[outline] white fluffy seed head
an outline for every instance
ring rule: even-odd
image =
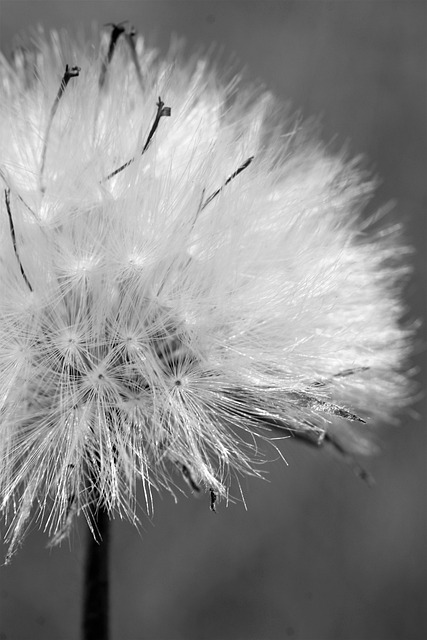
[[[87,517],[101,504],[136,520],[135,481],[142,481],[149,509],[152,487],[173,490],[177,468],[195,491],[202,488],[224,497],[228,494],[230,472],[258,474],[256,436],[266,439],[273,428],[320,444],[327,437],[351,451],[364,453],[369,447],[365,433],[349,428],[368,419],[388,420],[406,400],[409,387],[401,366],[408,350],[410,332],[401,328],[400,284],[407,273],[396,226],[373,234],[359,216],[371,187],[362,180],[355,165],[330,156],[291,121],[273,125],[274,100],[267,94],[238,88],[237,80],[222,83],[205,59],[184,63],[171,56],[159,61],[141,40],[122,32],[108,60],[109,38],[97,45],[84,45],[55,32],[35,37],[31,50],[19,48],[12,63],[0,58],[1,111],[0,312],[0,496],[12,554],[36,511],[57,542],[68,532],[73,515],[83,510]],[[75,75],[64,77],[65,64]]]

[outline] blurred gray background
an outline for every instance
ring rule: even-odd
[[[414,406],[421,418],[404,417],[400,428],[383,429],[383,454],[366,462],[377,481],[372,490],[359,481],[344,464],[324,452],[313,451],[288,441],[281,446],[290,466],[279,461],[269,464],[269,482],[247,480],[243,485],[247,505],[219,506],[217,515],[210,513],[207,501],[183,497],[176,505],[168,495],[157,498],[154,522],[144,518],[140,534],[130,524],[115,521],[112,566],[112,639],[132,640],[416,640],[427,637],[426,460],[425,399]],[[153,1],[1,1],[0,37],[3,51],[10,52],[14,35],[39,21],[50,28],[130,20],[149,42],[166,52],[172,32],[187,38],[187,52],[216,43],[225,63],[233,55],[251,79],[260,80],[283,101],[288,101],[306,117],[321,116],[323,139],[339,150],[346,142],[352,155],[365,154],[368,167],[382,179],[372,206],[395,201],[394,217],[404,222],[409,240],[416,246],[414,279],[406,291],[411,317],[424,317],[426,297],[427,2],[399,1],[157,0]],[[0,567],[0,640],[73,640],[79,638],[81,565],[86,532],[82,525],[61,549],[45,550],[46,536],[34,529],[10,567]],[[419,380],[425,386],[425,347],[421,346],[412,363],[420,369]],[[426,345],[426,328],[420,329],[420,341]]]

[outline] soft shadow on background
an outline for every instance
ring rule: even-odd
[[[422,418],[404,417],[400,428],[383,429],[383,453],[366,464],[377,480],[375,488],[368,488],[342,463],[329,455],[286,441],[281,446],[290,466],[278,461],[269,464],[269,483],[249,480],[243,485],[247,505],[220,506],[215,516],[206,501],[183,497],[176,505],[168,495],[158,498],[153,523],[144,517],[140,534],[128,524],[115,521],[112,569],[112,638],[119,640],[419,640],[427,636],[426,461],[425,399],[415,407]],[[367,166],[381,178],[374,205],[395,201],[393,216],[404,223],[409,241],[418,249],[413,258],[415,275],[406,292],[412,318],[425,316],[427,281],[426,261],[427,37],[427,3],[375,1],[163,0],[134,2],[13,0],[0,2],[1,49],[9,54],[15,34],[38,22],[54,28],[130,20],[150,43],[166,52],[172,32],[187,39],[187,52],[216,43],[224,61],[232,57],[246,68],[247,77],[261,81],[283,101],[290,101],[306,117],[321,116],[322,136],[336,150],[346,144],[352,155],[365,154]],[[33,530],[10,567],[0,567],[0,640],[77,640],[79,633],[81,565],[85,530],[82,522],[69,543],[59,549],[45,550],[46,536]],[[419,381],[425,386],[425,346],[412,360],[421,371]],[[426,326],[420,330],[420,342],[426,345]]]

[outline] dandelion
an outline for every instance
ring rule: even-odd
[[[149,513],[154,489],[181,492],[183,476],[193,492],[206,492],[213,511],[221,498],[232,499],[233,479],[243,474],[262,475],[260,442],[278,435],[298,437],[317,445],[328,442],[349,456],[371,450],[368,422],[389,421],[408,396],[408,383],[402,364],[407,354],[410,332],[402,327],[401,286],[408,272],[398,227],[365,220],[361,214],[372,188],[355,162],[329,155],[294,118],[278,123],[275,99],[262,90],[241,88],[237,77],[221,80],[209,60],[197,59],[184,63],[176,52],[161,60],[123,25],[114,25],[95,47],[60,34],[36,35],[31,48],[18,48],[11,63],[0,58],[1,293],[0,312],[1,423],[0,428],[0,496],[11,557],[34,518],[40,521],[57,544],[68,534],[75,516],[82,513],[96,535],[96,512],[118,513],[137,523],[136,486],[142,483]]]

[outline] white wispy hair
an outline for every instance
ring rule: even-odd
[[[361,214],[371,189],[354,163],[331,156],[291,118],[278,125],[275,100],[264,91],[240,88],[236,77],[223,82],[206,58],[183,63],[175,53],[162,60],[119,24],[97,47],[55,32],[34,36],[31,49],[17,49],[12,63],[0,58],[1,234],[0,366],[1,370],[0,481],[1,508],[8,523],[6,535],[12,555],[34,514],[58,542],[67,534],[74,515],[82,511],[88,519],[100,503],[136,521],[136,481],[142,479],[148,508],[152,508],[151,488],[174,488],[180,471],[195,491],[208,490],[213,509],[216,497],[228,496],[231,474],[259,474],[257,441],[277,431],[319,444],[328,439],[343,451],[366,453],[370,447],[364,421],[389,420],[408,397],[407,377],[402,368],[411,334],[402,328],[401,285],[408,271],[398,227],[385,224],[375,234]]]

